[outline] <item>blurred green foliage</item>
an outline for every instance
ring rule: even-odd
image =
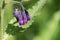
[[[2,1],[4,0],[0,0],[0,40],[2,39],[2,30],[1,27],[2,29],[1,24],[1,15],[2,5]]]
[[[1,14],[3,15],[1,17],[2,21],[2,25],[3,29],[2,27],[3,31],[2,30],[3,34],[3,38],[4,36],[3,40],[60,40],[60,31],[59,33],[60,29],[60,0],[27,0],[29,1],[24,0],[24,4],[23,2],[25,9],[26,7],[26,11],[27,9],[31,17],[31,20],[21,28],[22,27],[18,27],[21,26],[17,24],[19,23],[13,23],[17,21],[16,20],[13,15],[13,8],[16,7],[21,7],[17,4],[13,5],[13,4],[6,5],[4,9],[4,13],[3,14],[3,10]],[[6,3],[8,3],[12,1],[13,0],[5,0]],[[14,0],[17,1],[21,1],[19,0]],[[1,0],[0,2],[2,2]],[[1,5],[0,4],[0,6],[1,6]],[[0,29],[0,31],[1,31],[1,30]],[[0,37],[0,39],[1,39],[1,38]]]

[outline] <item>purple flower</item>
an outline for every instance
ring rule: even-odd
[[[15,8],[14,11],[14,15],[16,18],[19,14],[19,9]]]
[[[17,8],[14,9],[14,15],[19,23],[20,26],[21,24],[21,26],[27,23],[30,19],[30,17],[28,11],[25,10],[24,7],[21,7],[21,10],[20,10]]]
[[[23,18],[24,24],[27,23],[27,17],[26,16],[24,7],[21,7],[21,11]]]
[[[19,20],[19,25],[22,25],[20,26],[24,25],[23,20]]]
[[[14,16],[16,17],[17,21],[19,20],[18,17],[19,13],[19,9],[17,8],[15,8],[14,11]]]
[[[30,16],[28,12],[25,10],[25,14],[26,14],[28,22],[30,20]]]
[[[23,15],[22,14],[20,10],[18,17],[19,21],[18,21],[20,25],[24,25]]]
[[[22,25],[25,23],[23,23],[23,19],[21,11],[19,9],[15,8],[14,11],[14,15],[21,26]]]

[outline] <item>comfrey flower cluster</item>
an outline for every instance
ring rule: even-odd
[[[25,10],[23,6],[22,6],[20,10],[17,8],[14,9],[14,15],[19,23],[20,26],[21,24],[21,26],[25,24],[30,20],[30,16],[27,10]]]

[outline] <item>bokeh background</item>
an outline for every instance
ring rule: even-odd
[[[3,8],[3,0],[0,0],[0,21],[1,19],[0,25],[1,23],[0,32],[0,40],[60,40],[60,0],[23,0],[23,4],[27,11],[29,12],[31,19],[28,23],[23,26],[23,28],[19,27],[20,25],[19,26],[17,22],[16,24],[16,20],[14,18],[13,13],[13,9],[16,7],[20,8],[18,7],[20,7],[19,4],[12,4],[10,3],[9,2],[13,1],[13,0],[5,0],[4,2],[9,4],[5,6],[4,7],[3,9],[2,6]],[[22,0],[15,0],[14,1],[19,1],[19,2]]]

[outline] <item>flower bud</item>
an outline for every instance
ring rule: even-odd
[[[21,11],[20,11],[18,16],[19,22],[20,25],[24,25],[23,17]]]
[[[24,8],[22,7],[21,6],[21,11],[23,18],[24,24],[27,23],[27,19]]]
[[[14,16],[17,17],[18,17],[19,13],[19,11],[16,7],[14,10]]]
[[[28,12],[25,10],[25,14],[26,14],[28,22],[30,20],[30,16]]]
[[[19,20],[19,25],[22,25],[20,26],[24,25],[23,20]]]
[[[16,8],[14,10],[14,16],[16,17],[17,21],[19,21],[18,17],[19,13],[19,9],[17,8]]]

